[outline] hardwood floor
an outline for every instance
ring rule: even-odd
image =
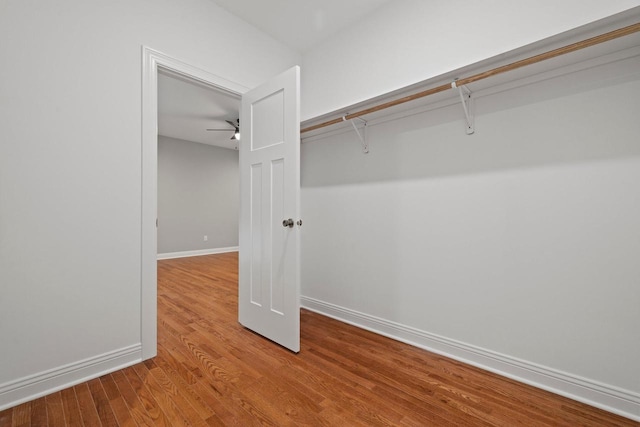
[[[546,426],[636,426],[640,424],[588,406],[368,332],[305,310],[301,314],[301,352],[296,355],[241,327],[237,321],[237,253],[160,261],[158,265],[159,349],[156,358],[1,412],[0,426],[210,426],[229,425],[244,426],[263,425],[362,426],[385,425],[418,426],[462,425],[467,426]]]

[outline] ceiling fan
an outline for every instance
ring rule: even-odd
[[[234,131],[234,132],[233,136],[229,139],[234,140],[240,140],[239,119],[236,119],[236,123],[233,123],[233,122],[229,120],[225,120],[227,123],[231,125],[235,129],[205,129],[208,131]]]

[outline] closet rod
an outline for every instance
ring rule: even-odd
[[[457,79],[455,82],[457,86],[461,86],[481,80],[526,66],[596,45],[628,35],[638,32],[640,32],[640,23],[636,23],[628,26],[581,41],[502,66],[464,78]],[[436,87],[372,107],[302,129],[301,133],[312,131],[339,123],[395,106],[431,95],[451,89],[452,87],[451,83],[447,83]]]

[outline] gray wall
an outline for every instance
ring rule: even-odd
[[[297,54],[207,0],[133,0],[107,3],[72,0],[53,2],[3,0],[0,4],[0,26],[2,30],[0,80],[0,341],[0,409],[11,403],[140,360],[141,333],[141,173],[141,91],[142,73],[141,46],[145,45],[228,80],[250,88],[300,61]]]
[[[238,172],[238,151],[160,136],[158,140],[158,254],[208,249],[236,247],[238,242],[239,177]],[[208,242],[203,239],[204,235],[208,236]]]
[[[348,312],[352,320],[365,318],[411,330],[415,336],[438,337],[453,343],[544,368],[597,387],[601,383],[636,400],[640,394],[640,341],[637,334],[640,317],[640,137],[638,98],[640,94],[640,57],[476,98],[476,134],[466,136],[460,104],[375,123],[368,127],[370,154],[364,155],[353,131],[304,143],[302,147],[302,285],[303,302],[328,309],[338,316]]]
[[[347,26],[344,30],[329,37],[303,53],[303,62],[301,84],[303,101],[301,115],[303,121],[394,91],[512,50],[640,5],[638,0],[603,1],[599,0],[542,0],[530,1],[492,0],[488,3],[483,1],[450,0],[446,1],[396,0],[370,11],[366,18]]]

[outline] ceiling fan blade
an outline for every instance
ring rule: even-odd
[[[237,129],[239,127],[239,123],[233,123],[233,122],[229,120],[224,120],[232,126]]]
[[[206,129],[206,131],[233,131],[233,129]]]
[[[236,135],[234,132],[234,135],[229,139],[232,140],[236,140]]]

